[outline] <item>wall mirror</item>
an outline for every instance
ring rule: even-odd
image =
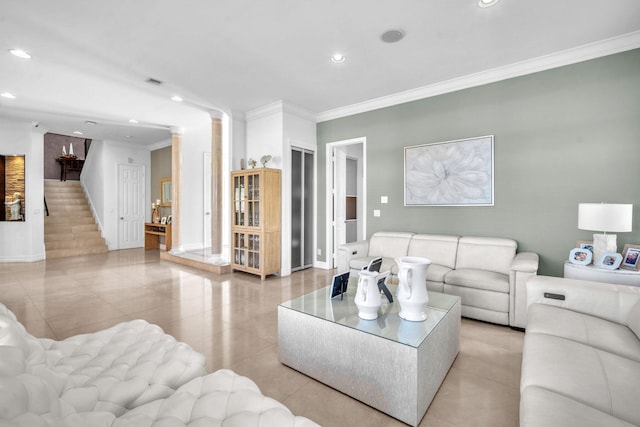
[[[4,201],[0,214],[0,221],[25,221],[25,155],[0,155],[0,200]]]
[[[172,198],[172,187],[171,178],[160,178],[160,199],[161,201],[160,206],[171,206]]]

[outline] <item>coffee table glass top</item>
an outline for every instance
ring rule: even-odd
[[[418,347],[435,328],[448,311],[452,309],[460,297],[446,294],[428,292],[429,298],[427,310],[427,320],[420,322],[407,321],[399,317],[400,306],[395,297],[397,286],[388,286],[394,297],[394,303],[388,303],[386,297],[382,295],[382,305],[378,312],[378,318],[374,320],[363,320],[358,317],[358,309],[354,302],[356,287],[356,283],[350,282],[348,290],[343,299],[337,298],[329,300],[330,287],[323,288],[281,304],[282,307],[294,310],[331,322],[335,323],[414,347]]]

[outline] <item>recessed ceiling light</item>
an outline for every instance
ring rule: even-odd
[[[499,0],[479,0],[479,1],[478,5],[481,7],[489,7],[493,6],[499,2]]]
[[[405,37],[405,35],[404,31],[395,29],[393,30],[389,30],[382,34],[381,36],[381,40],[386,43],[395,43],[401,40]]]
[[[134,119],[130,119],[129,122],[130,123],[135,124],[139,123],[138,120]]]
[[[0,94],[0,96],[1,96],[8,99],[16,99],[15,95],[12,94],[8,92],[4,92]]]
[[[26,59],[30,59],[31,57],[31,55],[27,52],[21,49],[10,49],[9,52],[15,56],[21,58]]]
[[[345,62],[346,58],[343,54],[338,53],[331,55],[331,61],[335,63],[341,63]]]
[[[176,102],[182,102],[183,100],[180,96],[176,95],[175,95],[171,97],[171,101],[172,100]]]
[[[79,131],[73,131],[73,134],[78,135],[83,135],[83,132]]]

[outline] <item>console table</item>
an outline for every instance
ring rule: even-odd
[[[356,284],[352,281],[343,300],[330,300],[328,287],[278,305],[278,350],[280,362],[412,426],[419,424],[458,353],[461,318],[461,299],[457,296],[430,292],[427,319],[423,322],[409,322],[398,317],[399,304],[384,301],[377,320],[363,320],[358,317],[358,310],[354,302]],[[390,290],[395,294],[396,286],[390,286]]]
[[[67,173],[70,171],[76,171],[80,172],[82,171],[85,160],[72,157],[59,157],[55,160],[61,165],[60,181],[67,181]]]
[[[564,266],[564,277],[572,279],[588,280],[592,281],[636,286],[640,286],[640,272],[636,271],[623,269],[610,270],[600,268],[592,264],[586,265],[573,264],[569,261],[565,261]]]
[[[172,243],[171,236],[171,224],[149,223],[145,223],[145,249],[160,249],[160,237],[165,237],[165,250],[170,252]]]

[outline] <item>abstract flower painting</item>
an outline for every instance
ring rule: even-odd
[[[431,205],[452,206],[494,206],[493,136],[482,137],[415,146],[405,148],[405,206]]]

